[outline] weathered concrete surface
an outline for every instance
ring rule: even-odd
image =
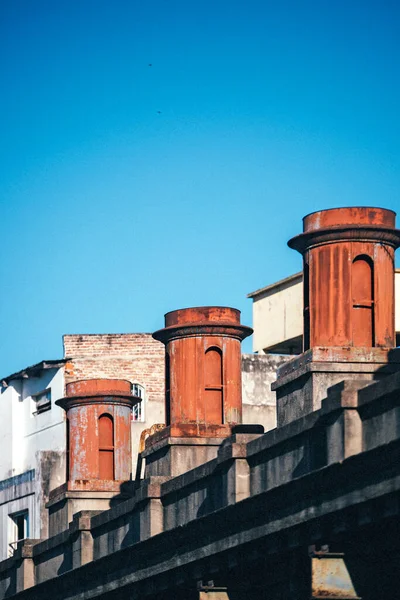
[[[271,389],[271,384],[276,380],[276,376],[278,369],[288,362],[292,357],[272,354],[261,355],[251,354],[242,354],[242,387],[243,409],[243,423],[257,423],[263,426],[266,431],[273,429],[276,425],[276,395]]]
[[[227,574],[227,564],[239,564],[251,570],[259,555],[286,556],[288,552],[295,552],[294,564],[303,565],[306,545],[326,542],[348,544],[365,532],[370,543],[382,544],[375,527],[385,532],[386,543],[396,545],[398,527],[390,537],[386,525],[399,516],[400,470],[400,415],[398,409],[400,374],[394,374],[379,382],[357,389],[357,382],[349,381],[330,388],[320,410],[265,434],[236,434],[222,443],[215,459],[177,477],[157,477],[144,481],[131,499],[101,514],[77,516],[66,532],[33,546],[32,557],[36,582],[44,582],[17,596],[33,600],[51,597],[77,599],[101,597],[112,599],[114,592],[162,597],[165,589],[174,594],[184,580],[186,586]],[[4,597],[10,597],[17,584],[16,571],[19,563],[16,558],[0,563],[0,579]],[[373,582],[365,600],[376,597],[376,586]],[[86,561],[91,552],[94,560],[78,568],[78,563]],[[251,586],[246,592],[251,598]]]
[[[320,408],[322,400],[326,397],[326,390],[333,385],[347,379],[355,379],[359,381],[369,382],[382,379],[400,369],[400,350],[392,348],[315,347],[282,365],[278,370],[277,380],[271,384],[272,390],[276,391],[277,403],[277,423],[278,427],[286,424]]]
[[[174,477],[191,470],[211,460],[217,456],[218,450],[224,438],[194,437],[172,437],[168,436],[156,442],[154,440],[142,454],[146,461],[145,478],[157,476],[170,476]]]
[[[253,345],[253,351],[259,353],[298,354],[302,352],[303,323],[303,274],[300,272],[251,293],[247,297],[253,299],[253,324],[254,332],[252,341]]]
[[[166,345],[166,410],[165,421],[167,428],[171,428],[169,435],[175,437],[200,436],[213,437],[212,429],[217,427],[219,430],[215,437],[229,436],[229,425],[242,422],[241,352],[240,342],[252,333],[252,329],[240,323],[240,311],[229,307],[208,306],[175,310],[165,315],[165,328],[154,333],[153,337]]]
[[[147,440],[148,477],[134,490],[131,499],[100,514],[78,513],[66,531],[44,542],[20,542],[12,561],[0,565],[0,580],[6,595],[32,600],[52,597],[81,600],[95,597],[112,600],[129,596],[153,599],[198,598],[206,580],[233,597],[307,600],[314,595],[312,560],[329,545],[335,553],[346,557],[346,569],[352,572],[351,596],[367,599],[394,597],[399,584],[394,559],[376,561],[377,556],[400,554],[400,430],[399,395],[398,354],[392,350],[390,260],[381,253],[384,247],[390,259],[400,240],[400,232],[393,230],[394,216],[389,210],[356,208],[316,212],[305,218],[305,232],[291,243],[306,255],[305,343],[313,348],[296,362],[282,366],[276,387],[285,401],[294,390],[302,390],[284,415],[284,424],[264,434],[257,428],[237,426],[240,396],[238,343],[244,332],[233,309],[213,307],[175,311],[166,316],[166,328],[157,334],[167,344],[167,426]],[[204,446],[211,446],[210,433],[222,443],[215,445],[216,457],[187,471],[189,462],[204,461]],[[335,301],[338,305],[338,330],[333,330]],[[92,489],[92,482],[81,482],[79,489]],[[180,448],[174,437],[190,439]],[[369,386],[368,378],[387,378]],[[311,558],[304,548],[314,547]],[[347,346],[337,346],[343,338]]]
[[[69,525],[72,521],[75,514],[82,511],[102,511],[107,510],[111,507],[113,502],[118,496],[120,491],[121,483],[117,483],[113,491],[101,491],[97,490],[89,491],[82,491],[74,489],[70,492],[67,485],[59,486],[61,487],[54,491],[53,495],[46,505],[49,514],[48,523],[48,534],[50,538],[68,529]]]
[[[395,212],[386,209],[373,207],[344,207],[318,211],[303,218],[303,233],[290,240],[287,244],[303,254],[304,294],[304,351],[317,346],[348,347],[395,347],[394,298],[394,251],[400,244],[400,230],[395,229]]]
[[[54,533],[49,531],[49,512],[46,506],[50,496],[50,491],[57,488],[65,481],[66,473],[66,456],[65,452],[57,451],[43,451],[38,453],[37,462],[40,466],[36,477],[41,484],[40,494],[36,493],[35,498],[36,504],[35,508],[40,514],[40,536],[43,539]]]
[[[335,463],[323,473],[318,471],[276,489],[267,496],[260,494],[219,511],[192,520],[178,531],[174,529],[137,544],[129,545],[70,573],[66,573],[31,590],[21,593],[20,598],[43,599],[52,596],[81,600],[85,598],[114,598],[113,593],[138,595],[152,597],[162,597],[164,589],[173,594],[183,585],[188,590],[195,587],[196,580],[213,576],[224,577],[227,564],[247,569],[246,596],[253,598],[251,585],[254,581],[252,570],[261,557],[280,556],[283,561],[289,550],[301,558],[305,553],[306,543],[322,543],[329,535],[329,541],[339,543],[345,534],[352,539],[360,527],[365,531],[377,523],[387,536],[388,530],[386,524],[398,516],[398,506],[388,502],[392,493],[400,491],[400,481],[389,477],[390,469],[399,457],[399,449],[389,447],[382,453],[363,454],[349,459],[345,467]],[[369,471],[368,465],[375,469],[382,463],[383,455],[389,459],[377,477]],[[273,572],[264,581],[265,594],[275,581]],[[369,594],[362,596],[368,600],[377,597],[376,581]],[[318,494],[324,499],[316,508],[313,494]],[[227,581],[232,584],[234,580],[233,573]],[[351,520],[345,513],[351,510]],[[280,596],[268,594],[272,599]]]

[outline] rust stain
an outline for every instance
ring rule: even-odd
[[[131,383],[124,380],[94,379],[70,383],[66,386],[67,396],[56,402],[66,410],[69,433],[68,463],[69,467],[67,484],[69,489],[97,491],[118,491],[117,482],[129,480],[131,473],[131,409],[140,399],[131,395]]]
[[[312,598],[330,598],[339,600],[344,599],[348,600],[352,599],[357,600],[358,597],[349,573],[343,556],[337,556],[327,554],[317,558],[312,558]]]
[[[154,436],[171,435],[179,437],[206,436],[224,437],[230,435],[231,425],[241,423],[242,417],[241,386],[241,365],[240,342],[253,331],[240,323],[240,311],[229,307],[212,306],[181,309],[165,314],[165,328],[154,333],[153,337],[166,345],[166,351],[169,358],[167,362],[167,389],[166,398],[167,430]]]
[[[395,212],[381,208],[357,207],[320,210],[303,218],[303,233],[289,241],[289,246],[303,253],[305,274],[304,280],[306,287],[304,297],[307,304],[304,313],[305,350],[319,346],[334,347],[357,347],[362,348],[383,347],[390,348],[395,346],[394,308],[394,249],[400,246],[400,230],[395,230]]]

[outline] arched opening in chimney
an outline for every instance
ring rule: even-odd
[[[66,419],[66,481],[70,481],[70,424],[68,416]]]
[[[204,417],[206,423],[224,423],[223,404],[223,369],[222,352],[220,348],[216,347],[211,347],[206,350],[205,357],[205,396]]]
[[[166,350],[165,355],[165,414],[166,424],[168,427],[171,423],[171,418],[170,395],[170,356],[167,348]]]
[[[303,350],[304,352],[310,348],[310,317],[309,294],[309,265],[308,261],[309,259],[307,254],[304,259],[303,280],[303,321],[304,325],[303,346]]]
[[[372,259],[366,255],[360,255],[353,259],[352,270],[352,313],[353,345],[357,347],[371,347],[375,345],[374,334],[374,267]]]
[[[99,417],[99,479],[112,480],[114,479],[114,423],[112,418],[109,414],[104,414]]]

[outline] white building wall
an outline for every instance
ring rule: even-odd
[[[42,369],[39,377],[25,377],[11,381],[8,386],[0,388],[0,435],[2,451],[0,455],[0,560],[7,558],[10,550],[9,543],[14,541],[15,529],[11,515],[29,509],[29,537],[38,538],[47,536],[47,512],[45,508],[49,489],[61,485],[65,480],[65,419],[63,409],[55,405],[55,400],[64,396],[64,368]],[[51,389],[51,409],[35,415],[36,405],[33,396],[47,389]]]
[[[21,467],[24,471],[35,467],[37,463],[36,455],[38,451],[57,450],[65,451],[65,434],[64,430],[65,416],[65,411],[55,404],[55,400],[64,397],[64,383],[63,368],[45,370],[40,378],[30,378],[23,380],[22,396],[23,400],[22,404],[23,408],[21,417],[24,424],[24,440],[21,455]],[[51,388],[51,409],[35,415],[36,406],[32,396],[50,388]]]
[[[0,395],[0,437],[1,441],[0,464],[0,480],[6,479],[12,476],[13,445],[12,412],[14,398],[17,395],[13,387],[8,387]]]
[[[291,339],[302,336],[303,330],[302,314],[303,300],[303,286],[301,274],[295,276],[259,291],[253,296],[253,351],[262,353]]]

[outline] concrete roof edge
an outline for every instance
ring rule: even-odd
[[[6,377],[0,378],[1,383],[5,382],[7,385],[11,380],[19,379],[24,377],[28,377],[35,372],[42,370],[53,368],[57,368],[62,366],[70,359],[66,358],[65,359],[61,359],[43,360],[33,365],[27,367]]]
[[[295,274],[289,276],[272,284],[268,285],[246,295],[247,298],[252,298],[279,287],[294,282],[298,278],[299,280],[302,279],[302,271]],[[400,267],[395,269],[395,273],[400,275]]]
[[[266,286],[248,294],[247,293],[247,298],[251,298],[259,295],[266,292],[282,286],[288,284],[297,280],[301,280],[303,275],[302,270],[301,272],[296,273],[274,283]]]

